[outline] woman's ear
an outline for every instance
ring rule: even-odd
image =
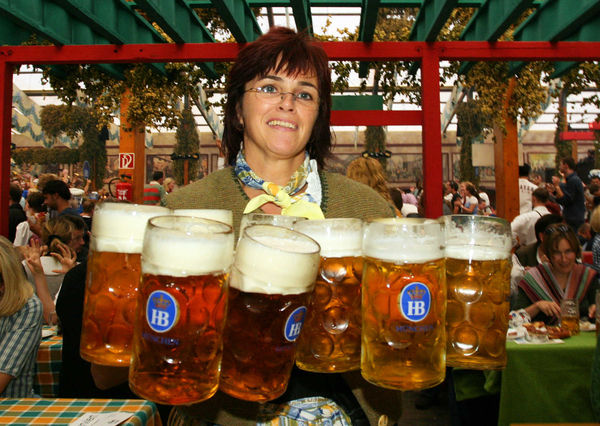
[[[242,129],[244,128],[244,124],[242,111],[242,107],[240,103],[239,102],[236,106],[236,114],[238,122],[239,128]]]

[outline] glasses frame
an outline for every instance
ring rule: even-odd
[[[290,91],[286,92],[279,91],[273,92],[268,92],[264,91],[264,87],[257,87],[255,88],[250,88],[245,90],[244,93],[251,92],[255,93],[258,97],[264,100],[269,103],[275,104],[275,103],[283,101],[286,95],[290,94],[295,102],[299,105],[308,109],[317,109],[319,106],[320,98],[310,101],[304,99],[300,99],[296,93]]]

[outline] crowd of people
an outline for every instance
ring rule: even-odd
[[[223,144],[228,166],[174,192],[174,181],[158,171],[144,189],[144,203],[182,209],[199,208],[232,210],[236,235],[243,214],[257,210],[274,215],[300,212],[310,219],[344,217],[363,218],[423,216],[422,191],[419,187],[389,190],[380,161],[367,155],[354,160],[348,167],[347,177],[323,170],[332,148],[330,129],[331,83],[326,53],[306,36],[288,29],[276,28],[241,50],[229,76],[224,117],[225,128]],[[0,236],[0,341],[0,397],[32,397],[33,369],[42,323],[61,325],[63,334],[63,367],[60,378],[60,397],[131,397],[125,371],[89,364],[79,356],[88,244],[95,203],[106,194],[91,194],[84,181],[71,188],[68,173],[59,176],[45,175],[25,182],[17,178],[10,184],[9,239]],[[526,166],[519,172],[520,214],[512,222],[515,251],[511,293],[513,309],[525,311],[531,318],[555,323],[558,317],[557,307],[565,296],[579,299],[581,313],[594,316],[595,307],[592,296],[598,287],[596,271],[600,265],[600,210],[594,207],[600,199],[600,179],[585,186],[575,172],[576,165],[569,157],[560,161],[560,175],[547,182],[534,183]],[[360,372],[323,375],[294,369],[287,392],[274,402],[291,410],[295,401],[310,397],[322,397],[344,411],[355,425],[374,424],[382,417],[398,423],[401,411],[400,392],[375,387],[360,378]],[[242,403],[220,392],[209,400],[192,406],[176,407],[171,414],[169,424],[198,424],[201,420],[222,424],[255,423],[258,403]],[[470,182],[448,181],[444,186],[444,214],[495,215],[489,195]],[[582,244],[594,254],[595,265],[581,264]]]

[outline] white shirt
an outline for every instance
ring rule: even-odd
[[[527,179],[525,178],[519,178],[518,182],[519,186],[520,213],[521,214],[532,211],[532,194],[538,187]]]
[[[544,206],[537,206],[531,211],[521,214],[514,218],[511,223],[511,227],[513,238],[513,246],[516,245],[517,239],[520,245],[528,245],[536,242],[535,227],[534,229],[535,224],[539,218],[550,213],[550,211]]]

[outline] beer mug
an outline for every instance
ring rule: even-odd
[[[303,221],[307,218],[284,215],[279,215],[260,213],[243,214],[240,224],[240,239],[243,234],[244,229],[248,226],[253,225],[271,225],[293,229],[294,224],[299,221]]]
[[[102,202],[95,208],[87,267],[87,274],[80,346],[81,357],[96,364],[118,366],[129,366],[133,331],[133,322],[141,273],[141,264],[140,259],[145,228],[148,220],[153,217],[170,214],[170,210],[164,207],[119,203]]]
[[[298,344],[296,356],[296,365],[303,370],[315,372],[342,372],[360,369],[361,327],[361,285],[363,261],[362,256],[362,246],[363,224],[361,219],[343,219],[306,220],[297,223],[293,229],[309,236],[320,244],[321,261],[312,300]]]
[[[500,218],[472,215],[444,216],[447,283],[447,365],[472,369],[502,369],[506,364],[506,354],[505,345],[508,326],[511,262],[511,228],[508,222]]]
[[[129,383],[132,391],[143,398],[167,405],[192,404],[209,398],[217,391],[222,353],[222,335],[225,319],[229,272],[233,258],[233,229],[228,225],[216,221],[192,217],[168,216],[150,219],[144,239],[142,258],[142,279],[138,299],[138,308],[136,313],[131,364],[129,372]]]
[[[277,398],[285,392],[295,359],[296,345],[306,314],[319,265],[319,245],[306,235],[285,228],[268,225],[254,225],[246,228],[238,244],[231,275],[226,324],[224,334],[224,348],[221,372],[220,390],[234,397],[245,400],[263,402]]]
[[[579,306],[577,300],[573,299],[563,299],[560,304],[561,314],[560,325],[562,329],[568,330],[570,335],[576,335],[580,333],[580,325],[579,323],[580,319]]]
[[[221,209],[173,209],[173,215],[180,216],[188,216],[209,219],[221,222],[233,226],[233,215],[231,210]]]
[[[363,243],[364,267],[362,281],[362,337],[361,374],[369,382],[385,388],[404,390],[418,390],[434,386],[442,382],[445,376],[445,306],[446,296],[445,263],[443,255],[443,235],[440,222],[430,219],[378,219],[366,223]]]

